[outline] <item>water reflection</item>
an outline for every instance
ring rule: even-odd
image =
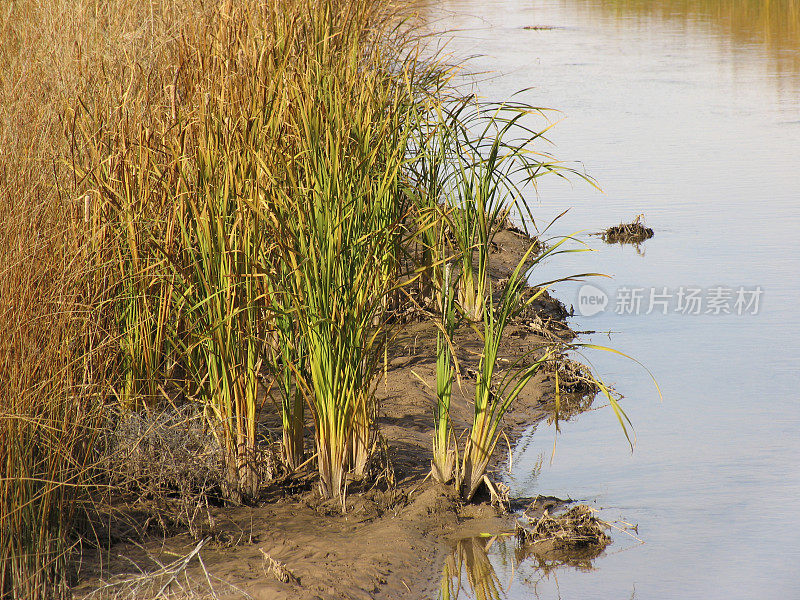
[[[528,38],[527,43],[534,47],[551,40],[546,36],[556,31],[573,28],[580,20],[598,28],[634,29],[638,26],[646,29],[659,22],[673,24],[685,34],[699,34],[715,40],[721,54],[748,71],[753,56],[763,54],[768,62],[766,71],[774,75],[770,81],[779,88],[796,89],[800,79],[800,0],[554,0],[523,0],[519,2],[501,2],[509,11],[530,20],[516,23],[515,28],[527,30],[535,36]],[[439,28],[445,23],[454,28],[455,35],[480,37],[479,31],[487,26],[487,22],[474,7],[475,1],[452,0],[439,2],[416,0],[410,3],[428,25]],[[567,21],[547,21],[555,6],[559,6],[565,15],[571,15]],[[480,44],[471,49],[480,54],[483,50]]]
[[[542,551],[533,546],[519,543],[517,536],[509,533],[490,536],[468,537],[454,541],[450,555],[446,558],[443,568],[438,600],[501,600],[507,598],[507,591],[516,576],[522,579],[526,587],[536,595],[536,584],[551,578],[557,579],[557,570],[567,568],[583,571],[594,570],[593,560],[602,553],[602,549],[587,550],[583,552],[558,552],[549,547]]]
[[[440,600],[454,600],[460,597],[471,598],[478,600],[499,600],[505,597],[505,593],[494,567],[488,555],[488,551],[498,539],[498,535],[489,537],[472,537],[456,540],[451,553],[445,561],[439,596]]]
[[[590,9],[599,10],[605,15],[611,14],[619,19],[637,17],[641,19],[652,18],[683,23],[686,27],[699,23],[708,25],[723,38],[733,42],[733,46],[741,48],[753,45],[764,47],[776,72],[785,74],[800,75],[800,0],[578,0]],[[575,0],[562,2],[574,6]]]

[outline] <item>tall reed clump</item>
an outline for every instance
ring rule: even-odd
[[[78,113],[73,116],[78,122],[72,144],[82,143],[82,148],[73,148],[73,156],[89,153],[90,166],[83,170],[76,162],[76,170],[88,190],[85,195],[86,226],[91,234],[91,249],[98,280],[102,280],[108,298],[102,309],[112,324],[118,351],[118,369],[121,377],[115,388],[115,398],[124,410],[151,409],[162,397],[164,382],[169,378],[174,356],[171,345],[175,318],[175,277],[166,276],[169,264],[163,250],[175,245],[175,226],[168,227],[169,213],[173,210],[172,195],[178,183],[177,171],[164,167],[154,131],[120,131],[103,135],[104,120],[94,115],[94,130],[87,130],[86,115]],[[111,141],[114,134],[119,135],[122,141],[118,146]]]
[[[527,185],[535,185],[538,178],[547,175],[566,176],[576,171],[560,164],[551,155],[538,149],[549,127],[533,131],[528,123],[530,117],[544,115],[543,109],[517,102],[495,104],[467,98],[448,107],[443,125],[447,133],[443,140],[446,147],[449,167],[443,186],[449,212],[449,224],[460,260],[461,272],[458,289],[459,305],[464,316],[475,323],[482,320],[490,290],[489,275],[489,255],[495,235],[504,226],[511,213],[515,210],[524,230],[536,225],[521,190]]]
[[[0,197],[20,199],[20,203],[4,202],[0,208],[0,356],[0,597],[18,599],[56,598],[68,595],[66,579],[69,574],[74,528],[82,519],[93,479],[93,447],[102,419],[103,398],[109,393],[105,383],[115,376],[99,308],[104,291],[96,289],[91,257],[91,241],[84,217],[84,202],[60,197],[48,190],[36,162],[13,155],[0,171]],[[0,124],[0,146],[10,132]],[[37,151],[36,142],[29,139],[30,151]]]
[[[521,290],[525,284],[524,277],[528,270],[526,263],[537,245],[532,245],[512,273],[498,301],[490,299],[483,311],[483,350],[479,363],[473,409],[473,420],[470,428],[461,463],[459,484],[463,498],[467,501],[471,500],[484,478],[488,464],[496,447],[500,434],[501,419],[524,388],[551,355],[553,350],[544,346],[530,365],[522,366],[520,358],[507,368],[497,382],[496,375],[500,345],[505,330],[513,314],[521,308]],[[533,266],[555,250],[555,246],[533,259]],[[541,288],[523,302],[532,303],[546,288]]]
[[[377,407],[372,385],[386,332],[383,314],[396,279],[398,230],[406,209],[402,186],[409,108],[414,103],[409,68],[381,47],[382,16],[372,3],[361,1],[343,5],[325,2],[315,6],[301,27],[285,31],[284,53],[294,48],[299,61],[286,63],[282,120],[284,143],[265,162],[265,169],[274,183],[266,190],[266,211],[272,219],[290,280],[283,287],[292,303],[304,346],[304,364],[294,370],[310,401],[314,419],[321,492],[327,497],[340,497],[344,493],[347,473],[362,477],[374,442]]]
[[[121,98],[110,90],[105,98],[83,98],[71,120],[75,123],[71,164],[96,204],[91,223],[98,239],[97,258],[111,297],[105,308],[112,317],[119,346],[121,382],[117,395],[126,410],[183,397],[201,401],[210,426],[226,454],[227,476],[222,493],[235,503],[258,497],[260,468],[257,427],[262,403],[260,381],[272,353],[274,338],[270,288],[272,244],[264,227],[258,167],[261,155],[271,153],[273,138],[263,138],[262,83],[268,88],[278,76],[265,67],[265,58],[275,40],[269,13],[250,1],[236,4],[226,3],[178,24],[181,35],[166,40],[167,56],[152,66],[153,72],[141,74],[134,63],[122,71],[131,83]]]
[[[536,223],[520,192],[527,185],[536,185],[537,179],[544,175],[585,177],[537,148],[548,128],[538,131],[530,128],[529,117],[544,114],[541,109],[518,102],[503,104],[486,103],[470,97],[462,99],[444,99],[432,107],[424,123],[428,134],[413,139],[419,151],[411,165],[416,176],[418,203],[438,214],[444,234],[438,238],[449,243],[435,243],[429,227],[424,240],[432,266],[454,261],[458,267],[455,277],[439,277],[442,318],[437,346],[437,396],[432,473],[437,480],[445,482],[454,477],[464,499],[469,501],[480,486],[499,437],[502,418],[522,390],[557,348],[544,342],[530,365],[524,366],[518,360],[497,375],[498,355],[504,331],[513,315],[539,296],[545,287],[521,300],[528,272],[545,258],[567,251],[559,248],[570,238],[565,238],[544,251],[535,239],[508,279],[502,293],[493,296],[490,280],[490,258],[494,238],[515,210],[525,230]],[[452,336],[455,329],[453,298],[457,294],[460,316],[468,322],[483,323],[479,333],[483,341],[473,407],[473,419],[459,465],[451,463],[457,453],[449,419],[449,407],[455,373],[453,369]],[[571,277],[583,277],[595,274],[580,274]]]
[[[178,283],[179,309],[185,314],[187,334],[180,348],[190,360],[185,362],[201,399],[213,415],[221,446],[226,450],[228,469],[228,495],[237,502],[258,496],[259,473],[256,439],[260,404],[259,379],[267,351],[271,321],[269,296],[265,282],[264,255],[269,255],[271,245],[261,224],[261,215],[255,204],[257,196],[253,174],[256,163],[244,131],[238,131],[217,116],[204,125],[204,133],[197,150],[197,170],[181,180],[195,183],[179,190],[176,212],[180,234],[180,254],[170,257]]]
[[[177,388],[204,402],[230,458],[231,498],[238,499],[258,493],[254,467],[259,399],[258,376],[267,376],[266,394],[279,394],[285,457],[290,468],[303,462],[304,403],[311,407],[323,495],[342,496],[346,473],[362,477],[374,442],[377,408],[372,385],[385,334],[385,318],[401,265],[401,231],[410,209],[405,183],[409,136],[416,125],[416,106],[436,74],[419,66],[398,29],[392,29],[390,14],[369,0],[348,3],[297,1],[253,7],[225,3],[207,27],[190,28],[172,52],[180,61],[170,83],[162,71],[140,81],[134,69],[128,75],[141,85],[140,93],[101,103],[98,111],[85,101],[76,120],[83,147],[75,150],[81,181],[98,199],[98,230],[105,233],[104,260],[116,269],[109,277],[125,382],[119,394],[129,406]],[[152,91],[154,75],[169,92],[165,98]],[[141,119],[160,100],[169,109]]]

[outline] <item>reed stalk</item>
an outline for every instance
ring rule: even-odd
[[[453,480],[458,463],[457,447],[450,414],[450,405],[455,374],[453,344],[453,337],[456,327],[452,273],[452,264],[447,264],[444,269],[443,296],[441,320],[437,334],[436,361],[436,386],[437,402],[434,417],[435,427],[433,445],[433,457],[431,469],[432,476],[441,483],[448,483]]]
[[[514,311],[520,309],[520,293],[524,283],[523,275],[527,272],[526,264],[537,245],[532,245],[520,261],[511,276],[498,302],[490,301],[483,312],[483,350],[479,365],[475,394],[473,419],[466,444],[461,467],[461,493],[465,501],[471,500],[481,483],[499,438],[502,417],[549,356],[551,352],[545,351],[528,366],[518,368],[516,362],[506,371],[495,388],[494,382],[502,336]],[[541,294],[544,288],[525,301],[530,302]],[[536,257],[534,264],[541,258]]]

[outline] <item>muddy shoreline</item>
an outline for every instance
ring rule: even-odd
[[[387,354],[387,367],[377,382],[376,394],[380,401],[380,449],[369,485],[354,482],[348,491],[345,512],[337,501],[323,501],[317,493],[313,468],[268,486],[259,505],[250,507],[208,507],[203,534],[191,536],[188,531],[113,544],[110,551],[87,558],[76,569],[74,596],[106,597],[129,589],[128,597],[138,597],[143,589],[160,590],[171,575],[152,576],[151,583],[142,579],[195,550],[199,559],[190,560],[168,589],[178,588],[192,597],[275,599],[348,599],[435,598],[442,576],[442,566],[454,540],[480,534],[514,531],[515,516],[490,503],[489,492],[483,488],[474,502],[464,505],[452,486],[439,485],[429,478],[435,397],[435,357],[436,329],[429,319],[414,319],[401,326]],[[575,336],[566,323],[567,311],[562,303],[546,294],[508,327],[503,344],[501,362],[538,348],[546,337],[570,341]],[[554,378],[545,370],[532,380],[504,418],[504,429],[511,448],[525,429],[553,414]],[[461,385],[455,387],[451,409],[455,431],[462,432],[470,421],[480,337],[466,325],[456,332],[456,343],[460,350]],[[512,228],[502,230],[496,235],[491,274],[493,284],[500,286],[532,241]],[[290,572],[283,582],[266,568],[265,554]],[[499,447],[489,471],[501,469],[508,454],[505,444]]]

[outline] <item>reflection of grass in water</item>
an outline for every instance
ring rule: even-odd
[[[508,597],[507,591],[502,584],[489,555],[499,562],[501,571],[509,568],[514,572],[524,564],[536,574],[536,578],[522,577],[523,580],[535,590],[538,583],[553,576],[557,576],[557,571],[563,567],[572,568],[582,571],[594,570],[593,561],[603,549],[589,548],[567,552],[546,551],[542,552],[534,551],[531,546],[521,545],[515,541],[516,537],[509,534],[501,534],[496,536],[480,536],[460,539],[453,545],[451,554],[446,558],[443,568],[438,600],[456,600],[460,598],[479,600],[500,600]]]
[[[687,21],[702,20],[715,25],[722,33],[738,43],[756,43],[764,45],[775,64],[776,71],[800,74],[800,31],[800,0],[775,0],[768,2],[761,0],[600,0],[591,4],[599,4],[602,9],[622,15],[637,14],[641,16],[654,16],[665,19]]]
[[[459,597],[462,591],[467,591],[468,597],[480,600],[498,600],[505,597],[505,593],[487,553],[498,536],[491,537],[474,537],[457,540],[452,552],[445,561],[439,596],[440,600],[453,600]],[[464,584],[464,575],[466,575],[469,591]]]

